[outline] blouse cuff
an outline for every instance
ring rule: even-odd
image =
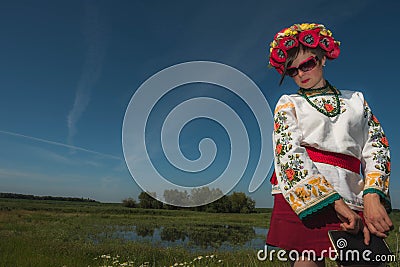
[[[363,190],[363,196],[370,193],[375,193],[379,195],[381,200],[381,202],[384,206],[387,212],[390,213],[392,210],[390,197],[380,190],[375,188],[368,188]]]
[[[301,220],[303,220],[308,216],[313,214],[319,211],[327,206],[331,204],[335,201],[341,198],[341,196],[336,192],[332,192],[332,194],[326,197],[317,203],[312,206],[308,207],[306,210],[300,212],[298,215]]]

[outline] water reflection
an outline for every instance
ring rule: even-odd
[[[155,228],[145,225],[139,225],[135,227],[136,234],[139,236],[144,237],[148,236],[152,236],[154,233]]]
[[[177,229],[178,228],[172,227],[165,227],[164,229],[163,227],[160,233],[161,240],[166,241],[174,242],[179,240],[183,242],[186,238],[187,236],[185,232]]]
[[[264,246],[267,229],[247,226],[217,225],[199,225],[191,226],[187,228],[183,228],[179,226],[155,227],[144,225],[137,226],[133,227],[134,231],[118,231],[114,233],[113,237],[120,238],[127,240],[143,242],[145,241],[165,247],[174,246],[183,246],[195,251],[208,250],[232,250],[235,248],[251,248],[258,249]]]
[[[211,226],[203,226],[189,229],[187,235],[191,243],[195,245],[204,248],[210,246],[219,248],[223,243],[228,243],[231,245],[244,245],[248,241],[255,237],[255,232],[253,228],[248,226],[232,226],[226,225],[222,226],[215,225]]]

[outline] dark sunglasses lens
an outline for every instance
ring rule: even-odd
[[[317,64],[318,57],[314,57],[312,58],[311,58],[307,61],[303,63],[297,68],[293,67],[286,69],[286,75],[293,77],[297,75],[298,74],[298,70],[302,70],[300,71],[305,72],[312,70]]]
[[[305,62],[299,66],[299,69],[304,72],[306,72],[311,70],[316,66],[316,62],[317,63],[315,58],[311,58],[311,59],[306,62]]]
[[[286,70],[286,74],[291,77],[292,77],[296,76],[298,72],[297,68],[290,68]]]

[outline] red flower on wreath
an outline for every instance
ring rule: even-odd
[[[286,175],[289,181],[293,180],[295,173],[296,172],[292,169],[289,169],[285,170]]]
[[[271,66],[275,67],[279,67],[283,64],[282,63],[276,62],[272,57],[271,55],[270,60],[270,62]]]
[[[287,36],[281,39],[278,45],[279,49],[280,48],[287,51],[293,48],[298,46],[298,42],[297,39],[291,36]]]
[[[332,51],[334,49],[335,45],[333,38],[329,36],[320,36],[319,42],[319,46],[326,51]]]
[[[338,44],[335,41],[334,46],[334,48],[330,51],[326,53],[326,56],[330,59],[334,59],[338,57],[340,53],[340,49]]]
[[[275,68],[278,72],[278,73],[282,75],[284,71],[284,66],[282,65],[278,66],[280,67],[275,67]]]
[[[271,57],[269,60],[269,64],[277,70],[279,74],[282,74],[285,69],[285,68],[282,63],[278,63],[274,61],[276,60],[273,60]]]
[[[300,32],[299,37],[299,42],[308,47],[313,48],[317,47],[319,42],[319,33],[320,29],[316,28],[318,29],[308,30]]]
[[[280,128],[280,124],[278,123],[274,123],[274,131],[276,131]]]
[[[329,113],[330,112],[334,110],[334,108],[331,104],[325,103],[324,105],[325,111],[326,109]]]
[[[271,56],[272,60],[273,60],[277,63],[281,63],[281,64],[285,62],[287,58],[287,52],[284,50],[278,47],[276,47],[272,49]]]
[[[284,70],[284,68],[283,63],[277,62],[273,57],[271,52],[271,56],[269,61],[271,66],[272,66],[277,70],[279,74],[282,74]]]

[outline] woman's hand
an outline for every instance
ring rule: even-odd
[[[364,218],[366,225],[371,233],[383,238],[387,238],[387,232],[393,229],[393,224],[380,200],[380,196],[375,193],[369,193],[363,196],[364,202]]]
[[[367,246],[368,245],[370,240],[370,232],[369,232],[367,227],[364,225],[361,217],[351,209],[349,207],[343,200],[344,199],[339,199],[334,202],[334,208],[336,212],[338,217],[342,222],[340,225],[342,229],[343,230],[348,232],[352,234],[356,234],[361,230],[363,231],[364,235],[364,242]]]
[[[346,231],[353,234],[357,234],[362,228],[363,225],[361,217],[348,207],[348,205],[342,200],[344,199],[339,199],[334,202],[334,208],[337,214],[337,215],[342,222],[341,224],[341,228]]]

